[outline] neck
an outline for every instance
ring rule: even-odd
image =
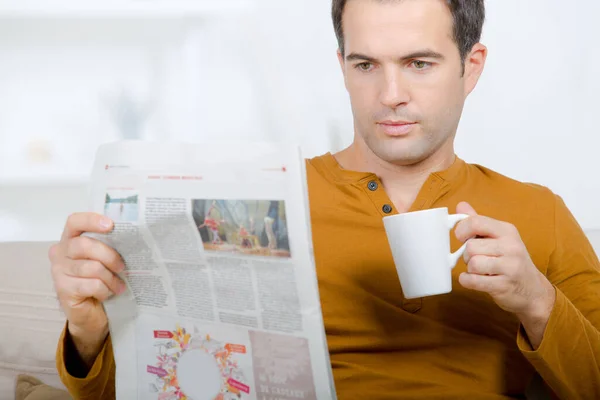
[[[342,168],[362,172],[374,173],[380,178],[388,196],[400,213],[408,211],[414,202],[422,186],[431,174],[449,168],[455,160],[453,142],[450,140],[437,151],[425,159],[409,165],[399,165],[382,160],[365,145],[357,141],[334,156]]]

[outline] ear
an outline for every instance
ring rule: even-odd
[[[477,43],[473,48],[465,60],[464,84],[465,96],[467,96],[473,91],[477,84],[481,75],[483,72],[488,52],[487,47],[480,43]]]
[[[339,49],[337,51],[337,56],[342,72],[344,78],[344,82],[347,88],[346,79],[345,61],[344,57]]]
[[[343,55],[342,55],[340,50],[338,48],[337,53],[337,57],[341,68],[343,73],[345,69],[344,66],[344,59]]]

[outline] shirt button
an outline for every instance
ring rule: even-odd
[[[387,204],[385,205],[384,205],[382,209],[385,214],[390,214],[392,211],[393,210],[391,206]]]
[[[368,189],[371,191],[376,191],[378,188],[378,183],[375,181],[370,181],[368,184]]]

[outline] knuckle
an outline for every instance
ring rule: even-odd
[[[476,248],[476,243],[475,243],[471,240],[469,241],[468,242],[467,240],[465,252],[472,256],[476,255],[475,254]]]
[[[506,223],[506,228],[507,232],[508,232],[512,235],[518,235],[518,230],[515,225],[510,223]]]
[[[95,279],[90,282],[90,284],[91,294],[95,297],[100,295],[103,291],[104,285],[101,280]]]
[[[65,241],[65,252],[66,256],[73,259],[78,252],[79,246],[79,242],[78,242],[75,237],[74,239],[69,239]]]
[[[49,247],[48,254],[48,259],[52,260],[53,259],[54,259],[59,250],[59,245],[57,242]]]
[[[457,223],[459,224],[456,226],[456,230],[457,234],[459,234],[464,235],[470,228],[471,221],[469,221],[469,219]]]
[[[472,273],[477,273],[479,270],[479,263],[478,259],[480,259],[476,256],[471,258],[468,264],[468,271]]]
[[[522,246],[519,242],[515,240],[510,240],[506,245],[506,249],[508,253],[509,254],[514,255],[518,255],[523,252]]]
[[[481,229],[482,221],[480,217],[478,216],[473,216],[469,218],[470,222],[470,226],[472,230],[477,231]]]
[[[51,263],[50,270],[51,268],[51,274],[54,280],[59,280],[63,275],[64,277],[67,266],[66,259],[63,258],[55,260]]]
[[[92,250],[92,244],[90,238],[82,237],[77,237],[69,240],[69,254],[71,258],[86,259],[90,258],[90,254]]]
[[[86,258],[92,252],[93,248],[93,240],[87,237],[77,237],[75,240],[79,247],[81,254],[86,256]]]
[[[67,218],[67,220],[66,225],[69,226],[73,225],[74,221],[77,217],[77,213],[71,213]]]
[[[99,278],[103,273],[105,269],[104,265],[99,262],[100,261],[91,260],[87,262],[86,261],[85,267],[87,270],[87,275],[92,278]]]
[[[70,228],[76,227],[80,218],[80,213],[72,213],[67,217],[66,225],[69,229]]]
[[[498,256],[504,254],[504,252],[500,241],[495,241],[493,245],[493,250],[492,248],[493,254]]]
[[[85,269],[84,269],[82,264],[78,263],[73,263],[72,268],[72,274],[77,277],[84,277],[85,275]]]

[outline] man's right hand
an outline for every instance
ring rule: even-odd
[[[92,213],[80,213],[71,215],[68,219],[60,242],[50,248],[49,255],[52,266],[52,275],[56,292],[68,321],[68,332],[83,362],[90,369],[101,350],[108,334],[108,321],[102,303],[114,295],[122,293],[126,288],[125,284],[116,274],[122,272],[125,266],[119,254],[112,248],[97,240],[80,235],[85,232],[96,233],[108,233],[114,228],[113,222],[104,216]]]

